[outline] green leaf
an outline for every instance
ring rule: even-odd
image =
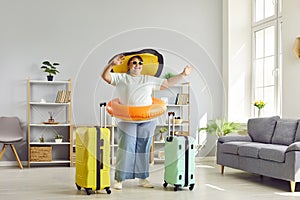
[[[55,63],[51,64],[50,62],[46,60],[47,61],[43,61],[42,64],[44,64],[40,67],[45,70],[43,71],[49,74],[47,75],[55,75],[60,72],[56,69],[55,65],[56,66],[60,65],[59,63]]]
[[[48,61],[44,61],[42,64],[46,65],[50,67],[52,66],[50,62]]]
[[[199,128],[198,131],[198,132],[204,130],[208,133],[210,134],[214,134],[218,136],[219,137],[230,133],[239,131],[240,129],[240,124],[238,123],[233,122],[229,122],[223,119],[214,119],[216,120],[211,120],[208,122],[206,127]]]

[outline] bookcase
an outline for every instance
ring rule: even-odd
[[[27,124],[28,160],[28,167],[35,166],[61,165],[64,166],[73,166],[72,158],[73,150],[73,144],[72,109],[72,100],[71,89],[72,91],[71,79],[67,80],[57,81],[32,80],[28,77],[27,84]],[[63,139],[62,142],[55,142],[55,135],[62,135]]]
[[[165,114],[157,119],[157,124],[154,135],[150,155],[150,161],[152,164],[156,161],[164,161],[164,140],[168,133],[168,117],[168,112],[174,112],[176,117],[181,119],[175,119],[175,134],[180,135],[190,135],[190,101],[189,103],[190,97],[190,82],[183,82],[185,83],[180,83],[165,90],[155,91],[154,96],[155,98],[159,98],[165,101],[167,106],[167,110]],[[162,133],[159,131],[163,129],[167,130],[167,131]]]

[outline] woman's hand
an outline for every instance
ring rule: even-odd
[[[193,67],[191,66],[186,66],[183,71],[182,74],[182,75],[187,76],[191,74],[193,70]]]
[[[193,67],[191,66],[186,66],[181,73],[177,74],[177,75],[165,80],[164,81],[160,88],[160,90],[162,90],[170,87],[174,85],[180,81],[184,76],[186,76],[190,75],[193,70]]]
[[[111,77],[110,73],[112,69],[115,65],[119,65],[122,64],[125,58],[125,56],[123,55],[118,55],[114,57],[105,67],[103,71],[101,76],[105,82],[106,81],[109,84],[111,84],[112,77]]]
[[[125,56],[123,55],[117,55],[110,63],[110,65],[114,65],[112,66],[117,65],[121,65],[123,62],[125,58]]]

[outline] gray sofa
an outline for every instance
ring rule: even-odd
[[[296,182],[300,182],[300,121],[291,119],[281,119],[277,116],[266,118],[257,118],[249,119],[247,125],[248,135],[228,135],[219,138],[217,144],[217,152],[216,156],[217,164],[221,165],[221,173],[224,174],[224,166],[242,170],[252,173],[284,180],[289,181],[291,190],[293,193],[295,190]]]

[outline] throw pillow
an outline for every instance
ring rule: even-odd
[[[280,117],[278,116],[272,116],[274,117],[260,118],[253,118],[248,120],[248,133],[252,140],[252,141],[257,142],[267,143],[271,143],[271,141],[274,131],[276,123],[276,121],[280,119]]]

